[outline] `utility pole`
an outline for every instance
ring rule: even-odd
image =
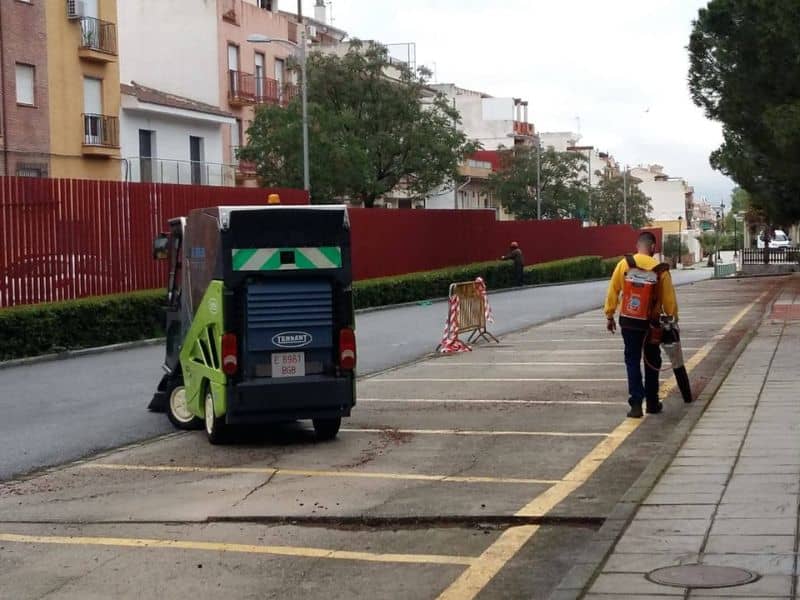
[[[297,7],[297,15],[298,25],[301,29],[300,44],[301,76],[302,80],[301,85],[302,119],[303,141],[303,168],[304,190],[309,193],[311,189],[310,182],[309,143],[309,136],[307,86],[307,30],[304,22],[302,10],[302,0],[298,0]]]

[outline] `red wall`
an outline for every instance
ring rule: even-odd
[[[497,221],[492,211],[351,209],[350,214],[353,238],[353,258],[355,279],[364,279],[420,271],[495,259],[506,253],[510,242],[516,241],[521,245],[527,265],[581,255],[619,256],[634,250],[638,231],[626,225],[584,228],[579,221]],[[655,232],[660,247],[662,231],[658,228]]]

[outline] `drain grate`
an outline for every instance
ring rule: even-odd
[[[757,581],[761,576],[757,573],[741,568],[694,564],[661,568],[648,573],[646,577],[651,582],[662,585],[675,587],[708,589],[741,586]]]

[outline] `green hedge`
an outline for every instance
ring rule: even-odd
[[[395,277],[379,278],[357,282],[354,286],[355,305],[358,309],[447,297],[450,283],[474,280],[477,276],[483,277],[489,289],[511,288],[514,284],[513,264],[509,261],[497,262],[476,263],[459,267],[414,273]],[[586,256],[554,261],[526,267],[524,276],[525,284],[530,285],[574,281],[604,277],[606,273],[603,260],[595,256]]]
[[[617,258],[605,259],[602,261],[603,277],[610,277],[613,273],[617,265],[622,259],[624,257],[615,257]]]
[[[163,336],[163,311],[164,291],[154,290],[45,304],[16,307],[0,310],[0,360],[5,360],[75,349],[106,345]]]
[[[46,304],[0,309],[0,361],[23,357],[158,337],[163,335],[163,289]],[[446,297],[451,283],[483,277],[490,290],[512,287],[514,282],[513,265],[506,261],[469,264],[464,266],[356,282],[353,287],[355,308],[367,308]],[[529,285],[585,280],[608,276],[619,259],[604,260],[594,255],[567,259],[535,265],[525,268],[525,283]]]

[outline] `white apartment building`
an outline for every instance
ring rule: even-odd
[[[233,115],[220,109],[221,95],[217,81],[219,8],[216,0],[207,2],[186,2],[182,0],[139,0],[118,3],[118,21],[120,56],[120,79],[122,86],[120,118],[120,142],[126,180],[217,185],[235,185],[234,169],[223,161],[224,131],[236,123]]]
[[[485,159],[485,152],[495,152],[502,148],[510,148],[517,144],[533,144],[534,126],[529,121],[528,102],[518,98],[497,98],[485,93],[461,88],[453,84],[436,84],[429,87],[444,95],[461,114],[460,129],[472,140],[479,142],[483,148],[484,157],[469,157],[460,168],[458,181],[449,182],[426,199],[425,206],[431,209],[494,209],[500,219],[510,218],[487,190],[488,179],[492,172],[492,164]]]
[[[581,144],[582,136],[578,133],[566,131],[567,132],[540,132],[538,136],[543,150],[552,149],[558,152],[574,152],[583,156],[587,163],[587,169],[584,179],[588,180],[593,186],[597,186],[604,175],[609,172],[617,172],[618,166],[613,156],[599,150],[593,146]]]
[[[650,165],[648,166],[641,166],[630,169],[629,174],[640,181],[638,185],[641,191],[651,199],[652,211],[650,216],[654,226],[661,226],[665,233],[674,233],[681,227],[685,230],[687,223],[687,209],[693,202],[694,189],[682,178],[669,176],[661,165]]]

